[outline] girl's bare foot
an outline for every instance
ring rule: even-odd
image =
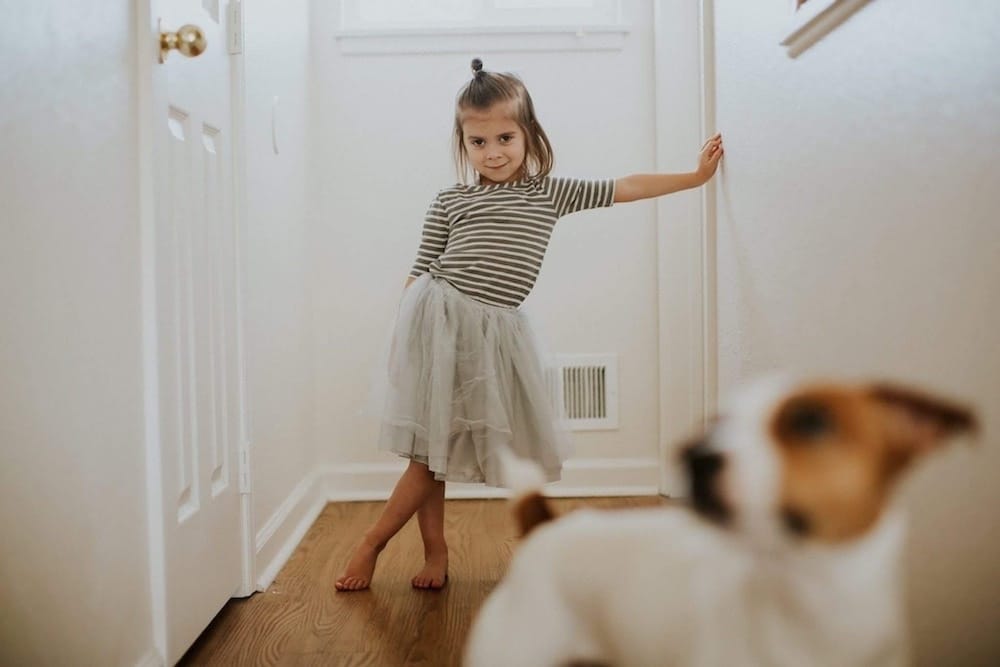
[[[443,588],[447,580],[448,555],[445,551],[440,553],[428,554],[425,557],[425,564],[423,568],[411,581],[413,587],[420,589],[428,589],[437,590]]]
[[[370,585],[378,556],[383,547],[365,537],[356,549],[354,555],[343,573],[335,582],[335,588],[339,591],[354,591],[367,589]]]

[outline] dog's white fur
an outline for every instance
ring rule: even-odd
[[[905,665],[906,655],[896,569],[902,532],[898,519],[885,520],[871,535],[845,550],[778,555],[750,552],[722,531],[679,509],[652,509],[618,513],[579,511],[536,530],[520,549],[506,577],[484,604],[471,634],[465,663],[470,667],[550,666],[570,664],[574,660],[633,667],[676,665],[719,666]]]
[[[519,548],[505,578],[485,602],[472,628],[465,657],[467,667],[524,667],[593,663],[632,667],[677,665],[710,666],[900,665],[909,663],[899,570],[905,525],[900,513],[887,507],[873,528],[849,542],[832,545],[796,540],[781,528],[774,511],[780,464],[764,420],[769,408],[796,386],[792,380],[772,378],[752,386],[735,400],[711,445],[725,452],[728,492],[741,506],[735,525],[717,526],[680,507],[619,511],[579,511],[537,527]]]

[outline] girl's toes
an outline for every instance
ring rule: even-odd
[[[346,577],[335,582],[335,588],[340,591],[353,591],[365,589],[369,586],[369,581],[355,577]]]

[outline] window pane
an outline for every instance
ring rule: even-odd
[[[362,0],[356,3],[360,20],[366,24],[384,25],[405,24],[443,24],[455,22],[469,22],[482,12],[481,3],[464,0]]]
[[[494,0],[495,7],[506,9],[571,8],[592,7],[596,4],[595,0]]]
[[[461,26],[490,28],[521,27],[612,25],[620,23],[619,0],[341,0],[341,27],[346,30],[355,29],[363,30],[391,28],[414,29],[453,28]]]

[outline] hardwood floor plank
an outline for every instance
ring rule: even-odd
[[[445,532],[450,551],[449,582],[442,591],[413,590],[409,580],[423,565],[423,552],[416,520],[410,522],[380,555],[371,590],[338,594],[332,584],[352,554],[356,542],[382,511],[383,502],[328,503],[268,590],[243,600],[231,600],[182,659],[180,665],[341,665],[353,667],[418,666],[459,666],[463,643],[477,609],[504,574],[517,543],[516,529],[506,500],[450,500],[446,501]],[[551,499],[560,515],[581,507],[613,509],[659,505],[668,501],[659,497]]]

